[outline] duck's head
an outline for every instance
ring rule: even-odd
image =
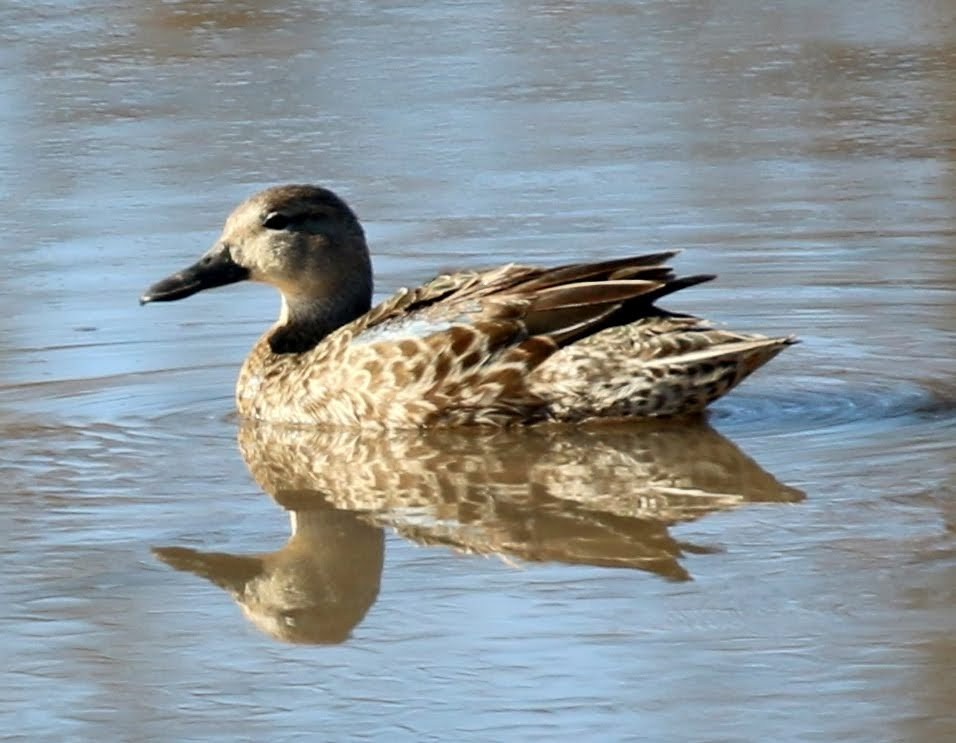
[[[221,237],[197,262],[151,286],[140,299],[141,303],[178,300],[204,290],[248,279],[273,285],[282,293],[284,320],[306,317],[339,326],[369,311],[372,293],[371,265],[364,234],[356,216],[344,201],[328,189],[307,185],[286,185],[273,187],[256,194],[238,206],[227,219]]]

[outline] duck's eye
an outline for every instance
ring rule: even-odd
[[[279,212],[272,212],[266,216],[262,223],[267,229],[276,230],[283,230],[287,228],[291,222],[290,218],[286,215]]]

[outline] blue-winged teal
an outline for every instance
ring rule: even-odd
[[[372,309],[372,269],[363,230],[351,209],[331,191],[316,186],[288,185],[266,189],[244,202],[228,217],[221,238],[198,262],[148,288],[140,302],[178,300],[205,289],[249,279],[275,285],[283,295],[280,319],[258,342],[242,367],[237,386],[237,405],[242,415],[271,421],[327,425],[409,427],[585,421],[595,419],[670,416],[699,412],[793,342],[791,337],[770,338],[715,329],[698,318],[670,313],[654,305],[663,295],[712,279],[708,274],[678,278],[665,264],[672,252],[545,269],[511,264],[491,270],[445,274],[413,290],[404,289]]]

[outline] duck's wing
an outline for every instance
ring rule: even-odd
[[[631,322],[636,318],[667,315],[652,304],[666,293],[712,278],[708,275],[678,279],[664,263],[674,253],[660,253],[612,261],[575,264],[550,269],[513,265],[483,272],[470,272],[441,276],[415,290],[402,290],[358,320],[334,333],[317,349],[327,369],[334,366],[349,376],[351,388],[376,392],[358,393],[397,424],[428,425],[475,423],[504,423],[510,420],[533,420],[546,414],[547,399],[529,389],[528,375],[559,349],[606,328]]]
[[[560,347],[605,328],[628,323],[643,317],[668,315],[652,305],[662,296],[713,278],[710,274],[678,278],[664,262],[674,256],[676,252],[664,252],[603,262],[574,264],[548,269],[511,264],[485,272],[474,271],[443,275],[414,290],[403,290],[376,307],[349,327],[349,343],[360,345],[426,337],[435,333],[449,332],[452,327],[494,324],[525,337],[543,336],[551,339]]]

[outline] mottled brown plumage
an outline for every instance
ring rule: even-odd
[[[654,303],[669,293],[714,278],[710,276],[677,277],[664,263],[675,254],[670,252],[548,269],[518,265],[443,275],[416,289],[402,291],[371,309],[371,267],[363,231],[352,210],[331,191],[313,186],[280,186],[256,194],[230,214],[219,242],[195,265],[156,284],[143,297],[142,302],[178,299],[204,289],[248,278],[278,287],[283,299],[280,321],[258,342],[242,368],[237,387],[237,404],[242,415],[271,421],[349,426],[426,427],[584,421],[593,419],[668,416],[699,412],[794,340],[715,330],[701,320],[660,310]]]

